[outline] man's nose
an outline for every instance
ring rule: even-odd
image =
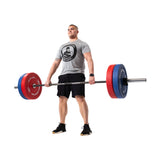
[[[68,32],[72,32],[73,29],[71,28],[72,29],[68,29]]]

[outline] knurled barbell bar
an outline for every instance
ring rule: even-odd
[[[145,82],[148,80],[145,78],[134,78],[128,79],[126,70],[123,64],[119,64],[115,65],[110,65],[107,70],[106,76],[106,80],[104,81],[95,81],[95,83],[106,83],[107,89],[109,94],[111,98],[125,98],[127,94],[128,87],[128,83],[131,82]],[[18,89],[19,93],[23,99],[37,99],[40,95],[42,90],[42,86],[46,85],[44,84],[42,84],[41,81],[40,77],[35,73],[31,72],[33,73],[28,73],[24,74],[20,77],[18,82],[18,86],[17,86],[13,88]],[[50,84],[50,86],[65,85],[87,84],[89,84],[89,81],[77,82],[57,83],[54,83]]]

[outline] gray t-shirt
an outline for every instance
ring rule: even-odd
[[[73,42],[69,42],[65,44],[62,45],[59,50],[57,54],[56,59],[62,59],[63,61],[63,63],[61,75],[67,74],[80,73],[84,73],[85,66],[84,59],[84,53],[91,52],[90,48],[89,48],[88,44],[78,39],[77,40]]]

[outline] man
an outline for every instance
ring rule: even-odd
[[[71,24],[68,28],[68,34],[70,41],[67,43],[61,46],[55,59],[52,65],[45,84],[46,87],[49,87],[51,82],[51,78],[52,76],[56,71],[61,61],[63,61],[63,64],[62,71],[59,77],[59,83],[85,81],[84,68],[85,70],[84,61],[85,58],[87,62],[89,70],[89,81],[90,85],[95,83],[94,72],[94,66],[92,58],[90,49],[87,43],[84,42],[78,39],[78,32],[79,34],[78,27],[75,25]],[[83,131],[81,133],[82,137],[84,135],[90,135],[92,132],[89,126],[88,119],[88,108],[87,104],[85,100],[85,85],[83,84],[79,84],[75,85],[62,85],[58,86],[58,91],[57,96],[59,96],[59,105],[60,123],[58,127],[52,132],[53,134],[57,133],[64,132],[66,131],[65,124],[65,120],[67,113],[67,101],[71,91],[72,93],[72,97],[76,99],[79,105],[80,110],[84,123]]]

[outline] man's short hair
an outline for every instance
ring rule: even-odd
[[[74,26],[78,31],[78,27],[76,25],[72,24],[68,25],[70,26]]]

